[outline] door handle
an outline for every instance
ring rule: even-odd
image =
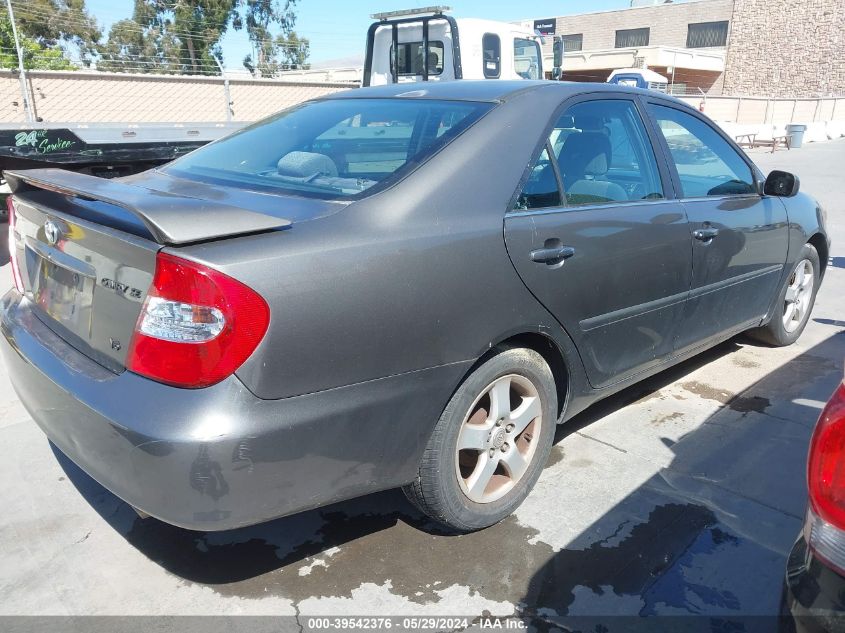
[[[575,250],[573,247],[560,245],[560,246],[545,247],[531,251],[530,256],[532,261],[539,263],[545,263],[551,265],[559,263],[575,255]]]
[[[712,239],[718,235],[719,231],[717,228],[711,227],[707,227],[695,230],[694,230],[692,234],[695,239],[706,242]]]

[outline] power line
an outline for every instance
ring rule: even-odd
[[[157,30],[164,35],[171,35],[178,38],[185,38],[216,43],[230,30],[228,26],[217,37],[190,31],[178,30],[166,27],[146,27],[133,21],[131,17],[122,19],[134,24],[124,24],[123,28],[135,33],[147,33],[151,30]],[[13,6],[18,16],[46,20],[53,18],[55,14],[13,2]],[[350,38],[359,39],[358,37],[348,33],[329,31],[315,31],[307,30],[308,33],[330,36],[334,38]],[[91,26],[89,22],[76,17],[66,16],[62,21],[72,25],[86,28]],[[273,43],[273,39],[255,40],[250,41],[261,43]],[[292,29],[299,35],[304,35],[307,31]],[[232,27],[231,30],[239,30]]]

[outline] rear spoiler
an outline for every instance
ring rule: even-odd
[[[114,180],[53,168],[23,170],[6,170],[4,175],[13,193],[23,193],[36,189],[46,190],[87,200],[100,201],[122,208],[140,219],[155,241],[164,245],[177,245],[219,238],[283,228],[292,225],[289,220],[259,213],[220,203],[148,189]]]

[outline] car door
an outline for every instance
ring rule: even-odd
[[[712,337],[754,326],[765,316],[775,296],[787,254],[788,228],[785,207],[779,199],[761,196],[756,167],[708,120],[695,112],[658,100],[651,100],[647,107],[667,151],[676,189],[688,215],[692,256],[692,283],[684,317],[684,327],[679,330],[675,349],[681,351],[693,347]]]
[[[512,211],[505,218],[506,245],[514,266],[530,290],[567,330],[579,350],[591,383],[598,388],[657,364],[672,353],[674,336],[690,285],[691,265],[687,220],[682,206],[672,198],[666,162],[658,162],[636,98],[603,94],[599,97],[573,100],[556,119],[525,180]]]

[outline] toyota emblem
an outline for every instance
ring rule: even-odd
[[[58,242],[60,235],[60,230],[57,224],[51,220],[49,220],[44,224],[44,228],[45,236],[47,241],[50,245],[54,245]]]

